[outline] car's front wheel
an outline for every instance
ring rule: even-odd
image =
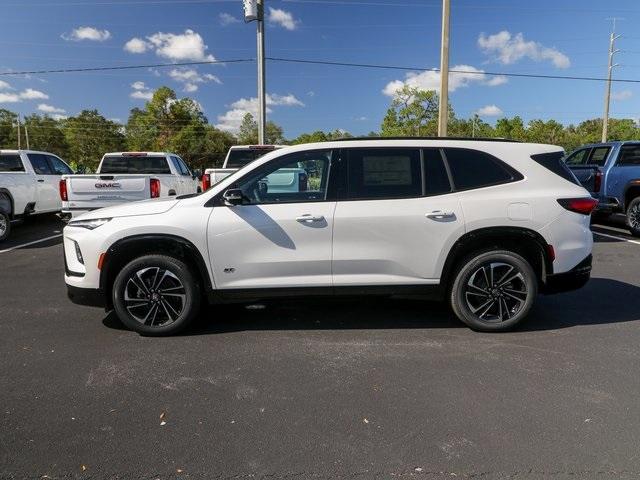
[[[633,236],[640,237],[640,197],[637,197],[629,203],[626,214],[626,221],[628,228],[630,232]]]
[[[455,315],[472,329],[480,331],[502,331],[511,329],[526,317],[533,304],[537,291],[537,278],[531,266],[521,255],[505,250],[494,250],[475,254],[463,261],[455,276],[450,294],[450,302]]]
[[[200,305],[200,290],[199,283],[188,265],[176,258],[162,255],[146,255],[133,260],[124,267],[116,277],[112,290],[114,308],[121,321],[129,328],[143,335],[159,336],[175,334],[187,327],[198,314]]]

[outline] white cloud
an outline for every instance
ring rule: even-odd
[[[26,89],[19,94],[21,99],[27,100],[42,99],[48,99],[49,97],[46,93],[36,90],[29,88]]]
[[[71,33],[64,33],[60,36],[64,39],[68,41],[81,41],[85,40],[102,42],[107,40],[111,37],[111,33],[107,30],[100,30],[96,28],[92,27],[85,26],[83,27],[79,27],[71,31]]]
[[[0,90],[8,90],[12,89],[9,83],[8,83],[4,81],[0,80]]]
[[[218,116],[218,123],[216,127],[222,130],[233,132],[237,132],[246,113],[251,113],[256,119],[258,112],[258,101],[256,97],[250,98],[241,98],[230,105],[230,109],[222,115]],[[285,95],[267,94],[266,98],[267,110],[267,114],[272,112],[271,106],[304,106],[304,104],[292,94]]]
[[[300,22],[298,20],[294,19],[291,13],[281,9],[277,9],[270,7],[269,8],[268,22],[279,25],[288,30],[295,30]]]
[[[20,97],[18,94],[8,93],[0,93],[0,104],[5,103],[16,103],[21,101]]]
[[[196,69],[184,68],[180,69],[176,68],[169,71],[169,76],[174,80],[180,83],[184,83],[184,92],[194,92],[198,90],[198,84],[212,82],[219,84],[223,84],[217,76],[210,74],[201,75]]]
[[[225,26],[227,26],[231,24],[238,23],[240,22],[240,20],[234,16],[228,13],[220,13],[218,17],[220,25]]]
[[[137,81],[133,83],[132,82],[131,87],[134,90],[130,93],[130,97],[134,99],[151,100],[154,92],[141,81]]]
[[[450,69],[456,72],[450,72],[449,77],[449,91],[452,92],[460,88],[469,86],[471,84],[476,84],[488,86],[497,86],[507,82],[506,77],[500,76],[489,78],[484,71],[468,65],[456,65]],[[434,90],[439,93],[440,83],[440,73],[435,70],[429,70],[420,73],[412,72],[407,73],[404,80],[395,80],[387,84],[383,90],[384,94],[391,97],[405,85],[418,88],[421,90]]]
[[[143,40],[139,38],[135,37],[125,43],[124,50],[130,53],[138,54],[146,52],[149,47],[147,43]]]
[[[214,61],[215,57],[207,52],[208,48],[203,39],[200,35],[192,30],[188,29],[181,34],[158,32],[143,39],[135,37],[126,42],[124,46],[124,50],[130,53],[138,54],[146,52],[148,50],[155,50],[156,55],[175,61]]]
[[[50,113],[61,114],[66,113],[66,110],[59,108],[43,103],[42,103],[37,106],[38,110],[43,112],[46,113]]]
[[[497,106],[493,104],[489,105],[487,105],[477,110],[476,113],[481,116],[499,116],[503,115],[503,111]]]
[[[494,55],[499,62],[506,65],[512,64],[526,57],[535,61],[550,61],[558,68],[568,68],[571,63],[569,57],[558,50],[554,48],[546,47],[539,43],[534,41],[526,41],[521,32],[514,36],[509,32],[505,30],[493,35],[486,36],[482,32],[478,39],[478,45],[485,54]]]
[[[615,92],[611,94],[611,98],[614,100],[622,101],[630,99],[633,95],[632,91],[628,90],[624,90],[616,92]]]

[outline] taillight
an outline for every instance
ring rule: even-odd
[[[308,189],[308,177],[306,173],[299,173],[299,191],[307,191]]]
[[[598,200],[589,197],[587,198],[581,198],[559,199],[557,200],[560,205],[566,209],[573,212],[585,215],[590,215],[593,210],[595,209],[598,204]]]
[[[151,178],[150,181],[150,197],[153,198],[159,198],[160,196],[160,181],[159,179]]]
[[[68,201],[68,196],[66,180],[63,179],[59,181],[59,191],[60,197],[62,201]]]
[[[202,190],[205,191],[209,189],[211,185],[210,174],[203,174],[202,177]]]
[[[597,171],[595,174],[594,181],[594,192],[600,192],[602,181],[602,177],[603,175],[601,171]]]

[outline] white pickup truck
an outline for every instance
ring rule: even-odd
[[[89,211],[118,204],[152,198],[183,195],[197,193],[201,191],[197,177],[189,169],[182,159],[175,154],[164,152],[119,152],[104,154],[95,175],[65,175],[60,182],[60,197],[62,201],[62,217],[67,220]]]
[[[284,147],[279,145],[237,145],[230,147],[223,164],[222,168],[210,168],[205,170],[202,178],[203,190],[207,189],[233,173],[269,152]]]
[[[8,238],[11,228],[11,222],[18,220],[27,215],[61,211],[61,203],[58,192],[58,185],[62,175],[73,174],[72,169],[61,159],[52,153],[28,150],[0,150],[0,241]]]

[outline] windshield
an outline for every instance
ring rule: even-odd
[[[100,170],[101,174],[170,174],[171,172],[165,156],[106,156],[103,160]]]
[[[257,159],[268,153],[273,150],[263,149],[233,149],[229,152],[226,164],[226,168],[239,168],[243,167]]]

